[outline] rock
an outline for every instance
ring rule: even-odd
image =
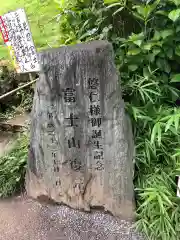
[[[94,207],[103,207],[105,211],[111,212],[115,216],[123,217],[123,219],[133,219],[134,215],[133,167],[132,159],[134,152],[133,138],[130,121],[126,116],[117,74],[113,61],[113,53],[111,44],[106,41],[95,41],[90,43],[80,44],[74,46],[48,50],[40,54],[40,59],[42,67],[39,81],[37,82],[32,112],[31,127],[31,136],[28,165],[26,180],[26,188],[28,195],[34,198],[40,198],[40,196],[46,196],[50,199],[56,202],[65,204],[73,208],[88,211]]]

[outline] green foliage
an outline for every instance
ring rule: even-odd
[[[29,139],[27,135],[28,134],[22,134],[17,140],[11,152],[4,156],[0,158],[0,197],[6,197],[16,193],[18,191],[20,191],[24,182],[25,170],[26,163],[27,161],[28,143]]]
[[[180,17],[179,6],[180,4],[178,0],[150,0],[143,3],[132,1],[108,1],[91,1],[82,8],[82,4],[76,4],[76,7],[61,12],[61,17],[59,21],[61,38],[59,44],[70,44],[97,39],[107,39],[112,42],[115,50],[115,60],[120,73],[124,99],[126,103],[126,109],[130,114],[133,124],[136,144],[135,173],[135,179],[137,206],[137,220],[136,224],[137,228],[145,233],[148,239],[175,240],[180,238],[180,201],[176,196],[175,176],[180,174],[180,129],[179,125],[180,117],[180,110],[175,106],[175,102],[179,96],[179,92],[175,84],[179,83],[180,75],[179,67],[180,61]],[[136,24],[134,30],[130,26],[126,19],[130,19],[131,25]]]

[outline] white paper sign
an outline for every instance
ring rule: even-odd
[[[15,68],[18,73],[22,73],[40,71],[40,66],[38,61],[37,54],[33,41],[32,37],[25,12],[24,9],[18,9],[17,11],[11,12],[8,13],[0,17],[0,29],[2,33],[3,39],[6,44],[8,48],[13,61],[13,64]]]

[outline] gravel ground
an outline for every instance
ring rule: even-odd
[[[134,230],[131,223],[123,220],[117,219],[112,216],[100,212],[86,213],[77,211],[64,206],[56,206],[41,204],[35,201],[22,197],[9,200],[0,200],[0,240],[142,240],[143,238],[138,235]]]

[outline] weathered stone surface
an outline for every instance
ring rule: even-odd
[[[118,78],[113,61],[113,53],[111,44],[105,41],[97,41],[89,43],[76,45],[71,47],[64,47],[57,49],[49,50],[40,54],[40,58],[42,66],[42,71],[40,74],[40,79],[37,83],[32,113],[31,137],[28,168],[26,185],[27,193],[31,196],[35,198],[46,196],[56,202],[66,204],[75,209],[81,209],[89,211],[93,207],[102,207],[116,216],[120,216],[126,219],[131,219],[133,215],[134,204],[133,199],[133,165],[132,160],[134,149],[131,128],[131,124],[125,114],[124,105],[118,83]]]

